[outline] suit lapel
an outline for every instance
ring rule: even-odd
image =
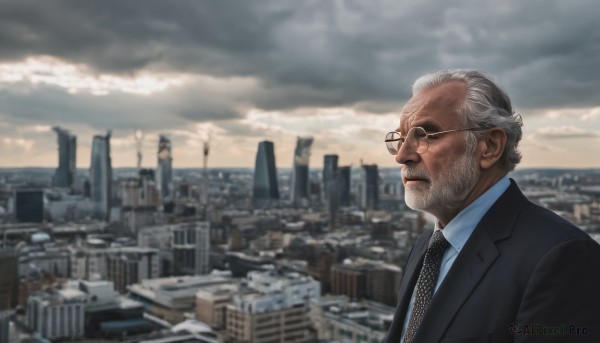
[[[440,340],[454,317],[464,303],[476,287],[479,282],[500,254],[496,246],[496,242],[511,236],[514,224],[526,200],[512,179],[511,185],[507,190],[489,210],[477,226],[456,259],[430,304],[430,309],[426,312],[420,327],[415,336],[414,342],[436,342]]]
[[[422,234],[416,242],[409,257],[402,279],[399,290],[399,297],[393,322],[390,328],[386,342],[391,343],[395,343],[400,342],[400,338],[408,305],[421,268],[428,243],[433,232],[433,230],[428,230]]]

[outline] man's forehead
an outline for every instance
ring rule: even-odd
[[[464,99],[465,93],[465,85],[461,83],[449,83],[428,89],[414,95],[406,104],[403,108],[400,115],[400,125],[399,129],[406,130],[414,126],[420,126],[425,123],[431,126],[439,126],[443,127],[454,124],[459,119],[457,115],[457,110]]]

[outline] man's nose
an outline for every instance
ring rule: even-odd
[[[416,147],[409,144],[405,143],[401,145],[395,157],[396,162],[399,164],[412,164],[420,162],[420,154],[416,152]]]

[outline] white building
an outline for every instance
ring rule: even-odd
[[[51,293],[40,292],[29,297],[27,307],[27,318],[29,326],[35,331],[45,338],[50,340],[64,338],[69,338],[71,339],[83,337],[84,333],[84,325],[85,303],[87,296],[84,292],[74,289],[65,289]]]

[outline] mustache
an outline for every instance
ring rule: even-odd
[[[404,178],[415,179],[422,179],[429,180],[430,178],[429,174],[426,170],[417,168],[410,168],[406,167],[402,169],[402,175]]]

